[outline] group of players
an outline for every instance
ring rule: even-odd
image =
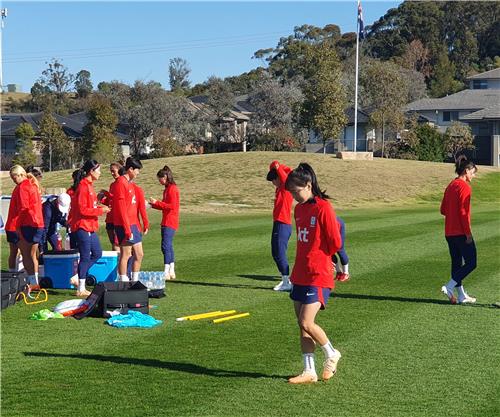
[[[101,165],[95,160],[87,160],[81,168],[73,172],[73,185],[64,193],[55,198],[50,198],[42,204],[40,184],[36,177],[18,165],[11,168],[10,175],[16,186],[12,194],[7,221],[5,228],[10,251],[9,258],[9,270],[15,270],[18,250],[22,253],[24,267],[28,275],[28,283],[33,286],[38,285],[38,253],[47,249],[47,241],[56,249],[55,230],[56,223],[66,226],[70,237],[70,247],[79,251],[78,278],[71,282],[77,289],[76,296],[87,297],[90,293],[86,288],[86,279],[88,271],[103,254],[97,231],[99,226],[98,217],[106,214],[106,229],[113,249],[119,251],[118,272],[120,281],[137,281],[143,257],[142,234],[148,232],[149,222],[146,210],[146,201],[143,190],[134,181],[142,168],[141,162],[134,158],[128,158],[124,166],[117,162],[110,164],[110,172],[114,180],[109,189],[96,192],[93,183],[101,177]],[[179,222],[179,191],[170,168],[166,166],[157,172],[158,182],[165,187],[162,200],[148,199],[151,207],[162,211],[161,233],[165,280],[175,279],[175,269],[173,245],[173,238]]]

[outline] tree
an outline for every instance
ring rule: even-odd
[[[207,120],[210,124],[212,133],[216,140],[215,146],[217,146],[228,133],[227,128],[224,123],[224,118],[229,116],[234,102],[234,95],[231,90],[229,84],[223,80],[212,75],[207,81],[207,101],[206,103],[209,109]]]
[[[92,100],[88,113],[88,124],[83,128],[82,150],[82,155],[83,159],[94,159],[102,163],[107,163],[116,160],[118,156],[117,139],[115,132],[118,119],[111,105],[110,101],[102,97],[96,96]]]
[[[449,59],[445,51],[441,51],[437,59],[437,63],[434,68],[432,79],[430,85],[430,93],[432,97],[442,97],[456,92],[464,85],[454,78],[455,70],[455,66]]]
[[[422,74],[426,79],[430,77],[431,72],[430,59],[430,53],[429,49],[424,46],[422,42],[418,39],[415,39],[409,43],[405,52],[402,56],[397,62],[403,67],[409,70],[416,71]]]
[[[82,70],[77,73],[74,84],[77,94],[79,98],[86,98],[92,91],[93,87],[92,83],[90,79],[90,72],[86,70]]]
[[[48,112],[44,112],[40,124],[39,136],[41,137],[42,149],[41,148],[42,158],[42,162],[44,169],[49,171],[70,168],[72,164],[73,145],[68,138],[61,127],[52,114]]]
[[[422,161],[443,162],[444,158],[443,136],[436,128],[427,124],[424,124],[417,126],[416,131],[417,139],[418,137],[417,156],[418,160]]]
[[[97,88],[100,95],[110,100],[111,104],[117,115],[120,121],[126,121],[129,117],[130,113],[130,109],[132,106],[132,98],[131,100],[132,91],[131,87],[118,81],[112,81],[110,82],[102,82],[98,84]]]
[[[171,90],[172,92],[181,93],[186,90],[190,87],[189,75],[191,71],[187,61],[179,57],[177,57],[170,60],[169,69],[169,78]]]
[[[60,97],[69,90],[75,78],[64,65],[55,58],[54,58],[48,63],[48,68],[42,72],[42,76],[39,81],[42,86],[46,86],[59,97]]]
[[[342,83],[341,65],[334,47],[325,42],[308,49],[305,60],[308,71],[306,74],[306,85],[304,91],[305,95],[304,110],[303,114],[306,125],[314,130],[322,138],[324,151],[326,151],[326,144],[329,139],[337,140],[347,122],[345,111],[347,104],[345,89]]]
[[[30,91],[31,95],[31,101],[33,105],[33,109],[39,112],[42,111],[49,111],[54,109],[55,103],[55,97],[52,96],[49,86],[43,85],[39,82],[35,82]]]
[[[455,161],[459,154],[468,149],[474,149],[473,139],[474,140],[471,128],[468,125],[455,121],[446,129],[444,140],[444,149]]]
[[[373,61],[365,71],[362,77],[361,82],[369,96],[369,104],[374,109],[370,117],[371,123],[376,127],[382,129],[382,158],[384,155],[386,128],[388,127],[394,131],[398,131],[404,126],[404,118],[403,107],[408,97],[408,86],[405,82],[397,65],[389,62]]]
[[[27,123],[22,123],[16,128],[15,135],[17,139],[16,146],[16,154],[13,160],[13,164],[18,164],[25,167],[36,163],[36,156],[34,152],[34,148],[32,140],[35,136],[35,132],[31,124]]]
[[[183,154],[183,149],[175,139],[170,129],[166,128],[161,128],[154,132],[153,139],[151,156],[154,158],[159,158],[177,156]]]

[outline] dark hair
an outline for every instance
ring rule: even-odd
[[[473,169],[477,172],[477,168],[474,162],[468,160],[466,156],[462,154],[463,155],[459,155],[456,159],[455,166],[455,171],[459,176],[463,175],[466,170],[469,169]]]
[[[121,162],[117,161],[116,162],[112,162],[110,165],[110,169],[114,167],[116,167],[120,176],[124,175],[126,171],[125,167],[123,166]]]
[[[125,170],[127,170],[131,168],[134,169],[142,169],[142,164],[140,160],[132,157],[128,157],[125,164]]]
[[[176,184],[173,175],[172,171],[166,164],[164,167],[157,172],[157,177],[160,178],[167,177],[167,180],[168,184]]]
[[[32,165],[31,165],[27,167],[26,170],[27,173],[31,173],[34,177],[38,179],[42,177],[42,171]]]
[[[82,179],[90,174],[91,171],[96,169],[100,167],[100,164],[95,160],[87,160],[80,169],[76,171],[72,174],[74,182],[72,187],[71,188],[76,191],[77,188]]]
[[[268,173],[266,178],[268,182],[269,181],[272,181],[277,178],[278,178],[278,175],[276,169],[271,169]]]
[[[299,166],[289,173],[286,182],[285,187],[288,191],[293,186],[305,187],[310,181],[312,188],[312,192],[314,196],[324,199],[331,198],[326,194],[326,190],[323,191],[321,190],[317,181],[316,175],[313,169],[309,164],[305,163],[300,163]]]

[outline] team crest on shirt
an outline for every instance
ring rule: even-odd
[[[310,225],[311,227],[315,227],[316,225],[316,217],[314,216],[313,215],[310,219]]]

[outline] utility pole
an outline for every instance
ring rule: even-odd
[[[1,8],[0,11],[1,16],[0,31],[0,92],[4,93],[3,92],[3,57],[2,52],[3,54],[2,45],[2,36],[4,25],[4,20],[7,16],[8,12],[7,8]]]

